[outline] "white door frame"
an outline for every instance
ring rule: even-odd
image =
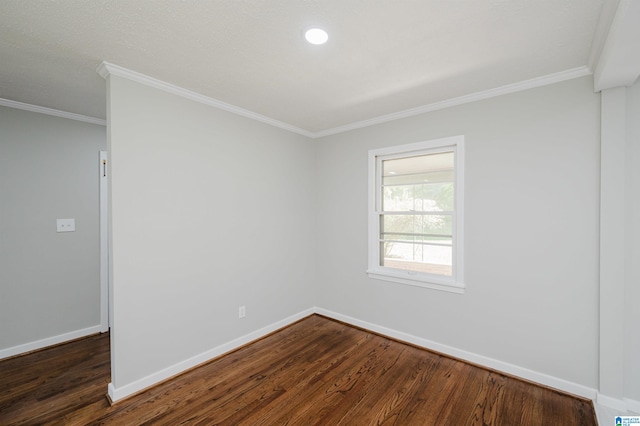
[[[100,328],[101,332],[107,332],[110,327],[109,302],[109,259],[108,206],[108,192],[107,155],[107,151],[100,151],[99,156],[99,184],[100,226]]]

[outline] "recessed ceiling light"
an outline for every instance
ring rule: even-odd
[[[323,44],[328,41],[328,36],[327,32],[319,28],[310,28],[305,33],[305,38],[308,42],[312,44],[319,45]]]

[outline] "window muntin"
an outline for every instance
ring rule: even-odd
[[[463,136],[440,140],[370,151],[370,182],[373,200],[370,204],[373,210],[370,216],[370,256],[369,275],[374,278],[404,282],[437,288],[448,286],[462,289],[462,244],[461,231]]]

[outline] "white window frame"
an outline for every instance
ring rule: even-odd
[[[370,150],[369,154],[368,209],[369,213],[368,218],[368,266],[367,273],[370,278],[456,293],[464,293],[465,288],[464,277],[464,135],[450,137],[415,143]],[[381,159],[410,157],[417,155],[453,151],[455,156],[454,171],[455,194],[453,220],[453,265],[451,277],[385,267],[380,265],[380,244],[381,186],[382,180]]]

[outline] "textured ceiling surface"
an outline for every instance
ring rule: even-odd
[[[154,0],[0,0],[0,98],[105,119],[105,82],[95,71],[103,60],[313,133],[429,104],[587,65],[603,0]],[[303,31],[311,25],[327,29],[330,42],[319,47],[304,42]]]

